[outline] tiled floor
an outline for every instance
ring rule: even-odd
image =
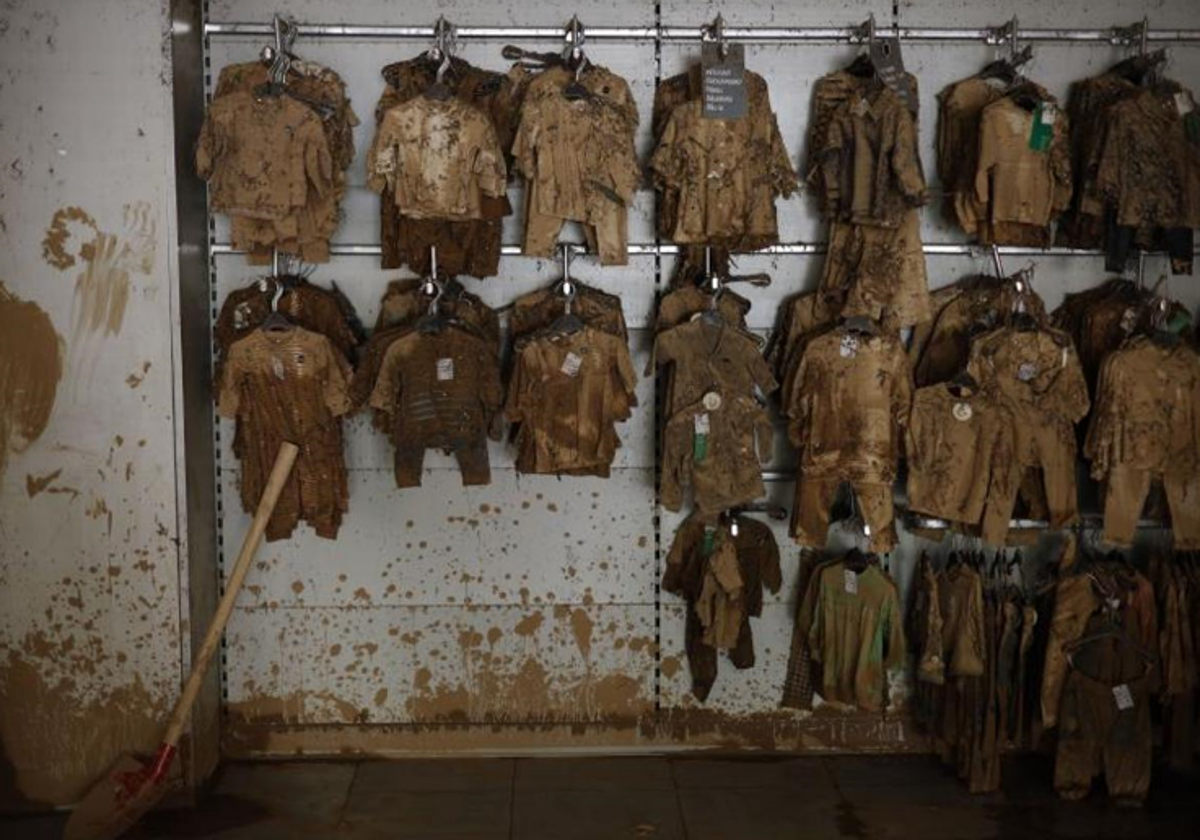
[[[178,840],[291,840],[618,840],[623,837],[662,840],[825,840],[831,838],[957,840],[992,838],[1165,838],[1200,836],[1200,786],[1195,778],[1160,778],[1145,809],[1132,812],[1111,807],[1099,793],[1086,803],[1059,803],[1052,794],[1049,763],[1031,758],[1005,768],[1006,793],[975,798],[931,759],[884,757],[698,757],[630,758],[257,763],[226,766],[213,794],[200,809],[153,813],[129,838],[174,838]],[[27,840],[58,837],[63,817],[0,818],[0,839]]]

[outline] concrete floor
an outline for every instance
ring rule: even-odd
[[[708,757],[255,763],[226,766],[211,797],[197,810],[154,813],[128,837],[230,840],[411,840],[618,840],[623,837],[665,840],[819,840],[834,838],[949,840],[988,838],[1167,838],[1200,836],[1200,786],[1195,778],[1159,778],[1145,810],[1113,809],[1099,792],[1084,803],[1061,803],[1052,794],[1049,762],[1032,757],[1005,768],[1006,793],[974,798],[930,757],[887,757],[776,758]],[[63,817],[0,818],[0,839],[20,840],[58,839]]]

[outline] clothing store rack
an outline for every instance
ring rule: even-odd
[[[863,26],[842,27],[725,27],[725,37],[730,40],[751,43],[792,43],[828,42],[865,43],[867,36]],[[433,26],[361,25],[312,23],[298,26],[306,37],[385,40],[428,40],[434,36]],[[587,39],[625,42],[660,39],[664,41],[701,41],[702,26],[688,27],[666,26],[627,27],[588,27]],[[1050,42],[1128,44],[1128,26],[1090,29],[1020,29],[1021,41]],[[996,43],[997,28],[893,28],[883,25],[878,30],[911,42],[969,42]],[[460,39],[483,40],[508,38],[562,40],[563,28],[554,26],[508,26],[504,27],[459,27],[456,33]],[[206,22],[204,32],[207,37],[259,37],[272,34],[271,24],[254,22]],[[1200,29],[1145,29],[1145,41],[1156,43],[1200,43]]]
[[[1052,257],[1099,256],[1101,251],[1064,248],[1044,248],[1013,246],[1000,246],[999,251],[1003,256],[1022,257]],[[783,243],[748,252],[740,252],[741,256],[804,255],[824,255],[828,246],[823,242],[806,243]],[[992,254],[992,247],[969,243],[924,244],[923,250],[926,255],[953,255],[985,258]],[[626,249],[629,256],[667,256],[679,254],[683,249],[674,244],[630,243]],[[330,254],[334,256],[380,256],[383,250],[379,244],[330,244]],[[244,254],[226,242],[213,242],[209,251],[214,255]],[[523,252],[519,245],[504,245],[500,253],[505,256],[520,256]],[[586,245],[572,242],[569,246],[577,255],[586,253]],[[1200,257],[1200,246],[1194,253]],[[1155,257],[1159,252],[1148,252]]]

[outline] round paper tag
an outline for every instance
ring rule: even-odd
[[[1019,366],[1017,373],[1017,378],[1023,382],[1029,382],[1037,376],[1037,367],[1032,363],[1024,363]]]
[[[958,420],[964,422],[972,418],[973,412],[971,406],[967,403],[963,402],[957,402],[952,409],[953,416]]]
[[[858,340],[852,335],[846,335],[842,337],[839,350],[841,357],[846,358],[852,358],[856,356],[858,347]]]
[[[708,392],[703,397],[702,402],[706,410],[710,411],[715,411],[719,410],[723,402],[721,395],[716,392]]]

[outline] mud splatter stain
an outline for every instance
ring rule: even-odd
[[[21,300],[7,291],[0,281],[0,476],[4,471],[9,451],[22,452],[42,435],[50,420],[63,370],[63,345],[48,315],[36,304]]]

